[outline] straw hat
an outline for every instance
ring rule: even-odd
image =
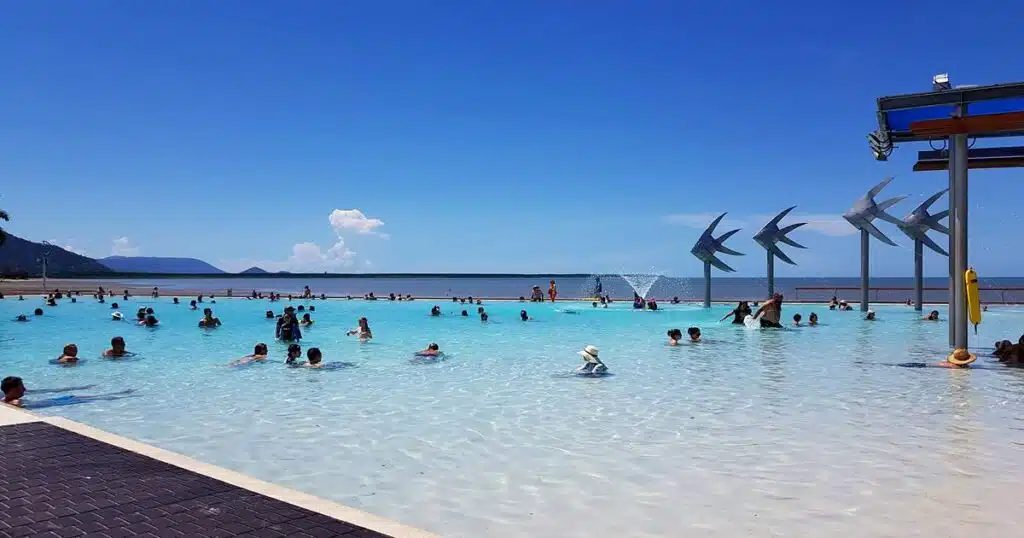
[[[584,358],[587,362],[598,363],[600,362],[599,355],[599,349],[595,346],[591,345],[587,345],[583,350],[577,353]]]
[[[122,320],[123,318],[123,314],[119,312],[114,312],[112,315],[112,319],[115,320]]]
[[[959,366],[964,366],[974,362],[977,358],[975,354],[971,354],[967,349],[959,348],[955,350],[947,357],[947,361],[952,364]]]

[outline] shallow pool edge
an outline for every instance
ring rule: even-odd
[[[0,404],[0,426],[41,422],[132,452],[259,494],[339,520],[397,538],[441,538],[440,535],[412,527],[328,500],[253,478],[243,474],[199,461],[183,455],[126,438],[80,423],[61,417],[42,416],[11,406]]]

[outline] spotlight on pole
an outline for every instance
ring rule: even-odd
[[[877,161],[886,161],[893,150],[893,146],[887,132],[881,130],[877,130],[868,134],[867,137],[872,154]]]
[[[944,73],[940,74],[933,75],[932,82],[934,91],[944,91],[952,89],[948,73]]]

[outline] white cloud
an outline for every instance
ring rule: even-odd
[[[839,215],[827,214],[807,214],[791,213],[779,224],[783,225],[799,222],[808,223],[798,231],[809,231],[828,236],[847,236],[854,235],[858,232]],[[734,218],[727,216],[719,225],[716,231],[725,231],[736,228],[750,229],[753,234],[776,215],[773,214],[756,214]],[[721,213],[700,212],[696,213],[681,213],[664,216],[663,220],[668,223],[681,225],[703,231]]]
[[[368,260],[364,260],[364,265],[367,267],[372,267],[373,264],[372,264],[371,260],[367,259]]]
[[[136,256],[139,252],[139,248],[131,243],[130,239],[127,237],[121,237],[113,240],[111,250],[111,254],[115,256]]]
[[[380,219],[368,218],[358,209],[344,210],[334,209],[329,216],[329,221],[336,236],[335,243],[325,251],[314,242],[301,242],[293,245],[290,256],[284,260],[222,260],[217,264],[229,271],[239,271],[255,266],[271,272],[283,271],[316,273],[323,272],[334,272],[353,267],[356,262],[356,252],[349,249],[343,234],[347,232],[353,232],[387,238],[387,235],[375,230],[385,223]],[[364,266],[369,267],[373,264],[365,259]]]
[[[387,239],[388,235],[376,231],[379,227],[385,225],[382,220],[375,218],[369,218],[358,209],[334,209],[329,216],[329,222],[339,236],[346,231],[355,231],[361,234],[368,234],[377,235]]]

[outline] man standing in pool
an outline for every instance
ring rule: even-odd
[[[302,336],[299,327],[299,323],[293,306],[286,307],[283,317],[278,318],[275,333],[275,338],[285,341],[296,341],[301,340]]]
[[[769,300],[764,302],[753,315],[753,319],[759,319],[761,328],[782,328],[780,323],[782,312],[783,295],[779,293],[775,293]]]

